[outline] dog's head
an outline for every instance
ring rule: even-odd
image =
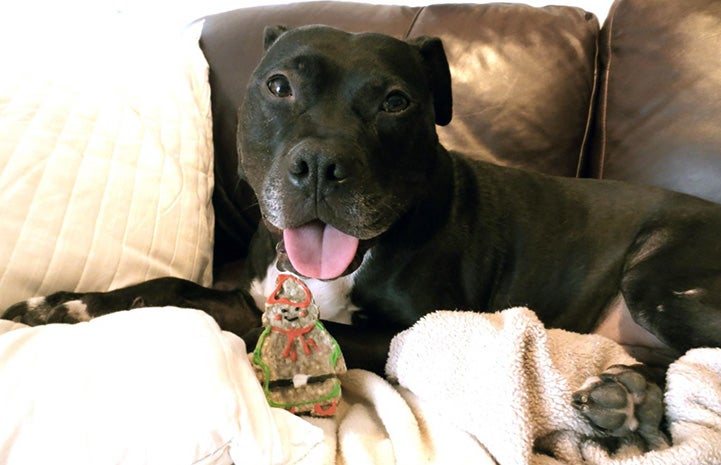
[[[435,124],[446,125],[451,119],[450,72],[440,39],[422,37],[406,41],[379,34],[353,34],[322,26],[308,26],[289,30],[279,27],[267,28],[265,34],[265,54],[251,77],[244,103],[239,114],[238,147],[243,172],[258,198],[264,219],[270,228],[282,233],[288,255],[294,268],[303,275],[323,279],[331,279],[344,274],[358,252],[360,242],[372,240],[390,229],[426,191],[437,160],[438,146]]]

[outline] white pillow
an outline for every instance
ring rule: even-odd
[[[233,334],[221,331],[211,317],[197,310],[170,308],[149,308],[116,313],[75,325],[56,324],[32,328],[6,321],[0,322],[0,461],[4,465],[51,464],[95,465],[188,464],[291,464],[300,461],[323,440],[322,430],[284,410],[270,408],[248,360],[244,342]]]
[[[55,45],[63,37],[46,38],[46,49],[25,50],[20,47],[5,47],[0,56],[4,68],[0,76],[0,264],[0,310],[17,301],[59,290],[102,291],[161,276],[178,276],[208,285],[212,282],[212,243],[214,219],[211,201],[213,182],[213,151],[208,66],[198,45],[199,26],[183,41],[102,44],[103,38],[84,37],[85,47]]]

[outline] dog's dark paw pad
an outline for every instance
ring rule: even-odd
[[[634,415],[634,406],[631,394],[624,386],[617,381],[595,377],[588,380],[580,390],[573,394],[573,404],[590,422],[593,427],[615,436],[623,436],[629,431],[637,429],[637,422]]]
[[[656,385],[647,381],[645,377],[631,367],[619,365],[611,367],[597,377],[589,378],[580,389],[572,395],[572,404],[589,422],[593,427],[604,435],[620,438],[638,435],[645,441],[649,449],[658,449],[667,446],[667,440],[659,428],[664,415],[663,395],[661,389]]]

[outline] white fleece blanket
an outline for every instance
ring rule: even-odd
[[[635,444],[629,444],[611,457],[591,438],[595,433],[570,405],[571,395],[585,380],[613,364],[634,362],[617,344],[600,336],[576,334],[560,330],[546,330],[533,313],[526,309],[514,308],[499,313],[483,315],[465,312],[437,312],[428,316],[393,340],[386,373],[398,384],[392,384],[367,372],[352,370],[342,379],[347,405],[335,424],[327,420],[309,420],[324,428],[326,435],[326,463],[355,464],[531,464],[704,465],[721,464],[721,349],[695,349],[675,363],[669,371],[666,400],[673,445],[668,449],[643,453]]]

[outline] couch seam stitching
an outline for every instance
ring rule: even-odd
[[[607,52],[607,61],[606,68],[604,72],[602,102],[600,108],[601,142],[600,161],[598,173],[598,178],[603,180],[605,173],[605,167],[607,152],[607,123],[608,101],[609,78],[613,59],[613,54],[611,49],[611,45],[616,14],[618,7],[617,2],[609,13],[608,26],[608,36],[605,45]]]
[[[584,136],[581,144],[576,171],[576,177],[581,177],[586,160],[588,155],[590,134],[593,130],[592,124],[594,110],[595,112],[597,93],[598,93],[599,77],[600,37],[600,27],[599,27],[595,41],[593,82],[586,119],[586,124],[584,130]]]
[[[403,37],[403,39],[407,39],[410,35],[411,32],[414,28],[418,20],[418,19],[422,13],[426,8],[427,7],[423,6],[417,9],[417,11],[410,23]]]

